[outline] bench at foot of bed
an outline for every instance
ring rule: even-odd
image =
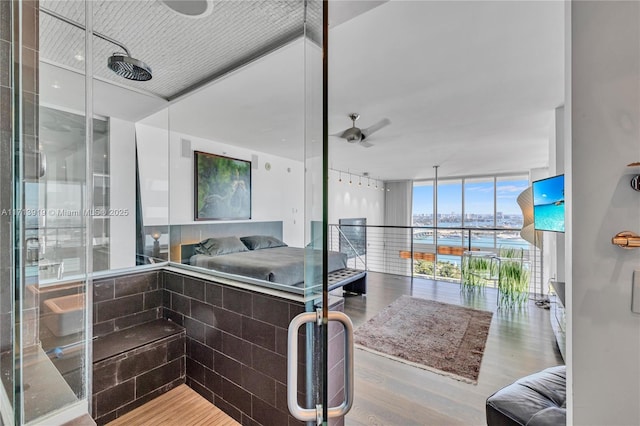
[[[366,271],[348,268],[344,268],[330,273],[328,276],[328,287],[330,291],[342,287],[345,292],[348,292],[360,294],[366,294]]]

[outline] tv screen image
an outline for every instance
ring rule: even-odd
[[[537,230],[559,232],[565,232],[565,206],[564,183],[564,175],[560,175],[533,182],[532,186],[533,192],[534,222],[534,228]]]

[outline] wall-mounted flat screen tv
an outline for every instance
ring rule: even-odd
[[[556,176],[533,182],[532,186],[533,192],[534,224],[534,229],[544,231],[565,232],[565,204],[564,175]]]

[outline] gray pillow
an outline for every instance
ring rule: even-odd
[[[269,248],[282,247],[287,247],[287,244],[276,238],[271,236],[261,235],[255,235],[253,236],[249,236],[241,237],[240,239],[249,250],[256,250]]]
[[[247,247],[243,243],[237,236],[231,236],[233,237],[210,238],[202,241],[196,245],[195,250],[196,254],[203,254],[213,256],[248,251]]]

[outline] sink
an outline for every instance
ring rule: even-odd
[[[54,335],[59,337],[68,335],[82,331],[84,328],[84,293],[80,293],[48,299],[44,301],[43,322]]]

